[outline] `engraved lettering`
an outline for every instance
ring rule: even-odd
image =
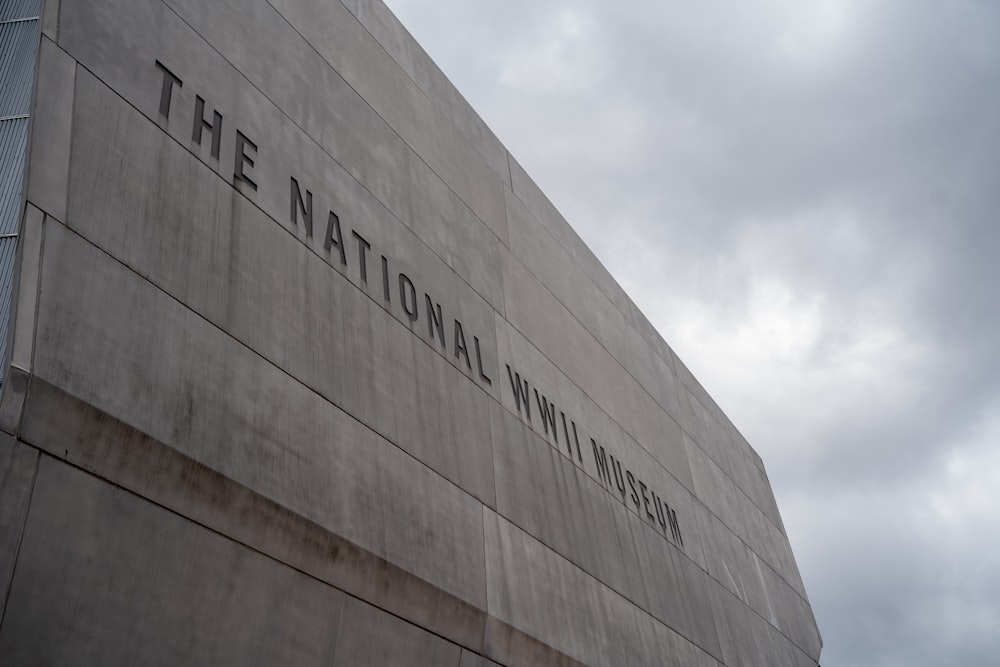
[[[464,332],[461,322],[456,319],[454,322],[454,338],[455,358],[458,359],[463,356],[464,356],[468,370],[471,370],[471,362],[465,340]]]
[[[381,257],[381,262],[383,285],[383,296],[387,304],[391,303],[390,290],[388,260],[383,254]]]
[[[446,349],[446,343],[443,328],[442,308],[440,304],[435,304],[430,296],[425,293],[425,300],[428,313],[428,334],[432,341],[435,337],[435,329],[440,341],[441,347]]]
[[[599,478],[605,487],[610,487],[611,483],[611,475],[608,467],[607,456],[604,446],[598,447],[596,440],[591,438],[592,447]]]
[[[565,440],[569,454],[570,459],[572,459],[572,446],[571,441],[569,437],[569,433],[567,423],[566,416],[564,412],[560,411]]]
[[[399,273],[399,282],[400,298],[403,309],[412,323],[418,319],[418,312],[415,289],[409,277],[402,273]]]
[[[291,221],[293,225],[297,225],[299,211],[301,211],[303,218],[307,237],[312,237],[313,233],[313,194],[307,189],[304,199],[298,182],[293,175],[291,178],[290,193],[291,208],[290,213]],[[328,243],[325,250],[329,250],[329,245]]]
[[[213,111],[213,122],[211,123],[205,120],[204,115],[205,100],[200,95],[196,95],[195,112],[192,136],[192,141],[200,146],[202,141],[203,130],[206,129],[210,130],[212,134],[211,155],[214,159],[218,160],[220,156],[223,118],[221,114],[217,111]]]
[[[169,118],[173,87],[175,85],[179,88],[183,86],[183,82],[158,60],[155,63],[156,68],[163,72],[163,77],[159,107],[159,113],[165,120]]]
[[[665,518],[664,509],[665,503],[654,492],[653,496],[656,513],[657,522],[660,524],[661,530],[665,530],[667,525],[666,516]]]
[[[649,508],[649,497],[647,494],[647,486],[641,481],[639,481],[639,484],[643,501],[645,512],[647,516],[651,521],[655,520],[655,519]]]
[[[557,444],[558,442],[555,419],[556,411],[554,406],[544,395],[540,395],[536,387],[534,391],[536,399],[542,419],[545,434],[548,436],[551,424],[551,430]]]
[[[329,210],[327,229],[324,242],[324,248],[328,253],[332,247],[336,246],[340,257],[341,264],[346,266],[347,263],[345,247],[343,242],[339,217],[334,211]]]
[[[672,534],[676,541],[683,547],[683,541],[676,513],[673,509],[668,508],[668,519]]]
[[[626,470],[626,474],[631,492],[632,501],[636,506],[637,510],[639,507],[639,497],[636,490],[635,483],[635,477],[631,471]]]
[[[626,488],[625,479],[622,472],[622,466],[620,461],[616,461],[609,453],[609,458],[611,462],[612,471],[614,472],[615,485],[619,492],[623,501],[626,496]]]
[[[242,181],[248,184],[256,192],[258,185],[247,173],[247,169],[252,169],[255,165],[255,161],[253,157],[258,152],[258,146],[241,132],[237,129],[236,138],[235,161],[235,168],[234,177],[236,181]],[[247,149],[249,148],[253,155],[248,154]]]
[[[367,265],[366,263],[367,253],[371,246],[368,241],[354,230],[352,230],[352,236],[354,236],[358,242],[358,246],[360,273],[361,281],[365,284],[367,284]],[[414,301],[414,311],[416,311],[416,305]]]
[[[506,365],[511,387],[514,397],[516,407],[520,415],[523,406],[525,414],[530,422],[530,411],[529,388],[527,379],[522,380],[517,372],[512,372],[510,365]]]
[[[480,347],[480,342],[478,337],[474,336],[474,344],[477,360],[478,371],[480,379],[485,382],[489,386],[493,385],[492,384],[491,378],[487,376],[484,372]]]

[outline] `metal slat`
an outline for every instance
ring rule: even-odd
[[[0,117],[23,115],[30,113],[30,104],[33,87],[33,81],[38,35],[38,20],[15,23],[0,24]]]
[[[23,181],[27,134],[29,120],[25,118],[16,120],[0,121],[0,234],[9,234],[18,232],[21,214],[20,207]]]
[[[18,240],[15,236],[8,238],[0,238],[0,345],[6,346],[7,334],[11,317],[11,296]]]
[[[7,358],[6,346],[11,314],[11,297],[21,221],[24,209],[23,189],[27,144],[39,34],[39,14],[42,0],[0,0],[0,356],[6,364]]]
[[[41,9],[41,0],[2,0],[0,3],[0,21],[9,21],[18,19],[35,18],[39,16]]]

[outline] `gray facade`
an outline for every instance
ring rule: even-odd
[[[822,644],[762,462],[697,381],[447,79],[379,0],[45,0],[37,20],[35,86],[0,409],[0,660],[3,664],[578,665],[816,666]]]

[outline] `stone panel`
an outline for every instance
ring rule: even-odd
[[[4,611],[7,603],[9,590],[22,538],[22,532],[30,501],[35,478],[38,455],[36,450],[16,441],[9,435],[0,433],[0,619],[4,618]]]
[[[337,633],[336,653],[331,667],[352,667],[366,665],[385,667],[419,667],[437,665],[444,667],[458,667],[460,659],[460,647],[359,600],[347,598],[344,604]]]
[[[531,635],[569,657],[586,664],[669,665],[685,665],[684,657],[698,653],[692,644],[627,601],[502,518],[484,509],[487,551],[487,567],[490,616],[514,631]],[[532,664],[532,655],[495,624],[487,626],[487,654],[503,663]]]
[[[784,529],[765,471],[755,463],[754,459],[737,444],[742,438],[726,419],[724,424],[685,387],[682,391],[682,425],[690,439],[686,440],[692,465],[703,468],[702,481],[707,484],[704,471],[711,467],[713,477],[718,478],[714,486],[736,487],[735,495],[731,490],[727,502],[732,507],[734,497],[741,504],[751,503],[784,536]],[[730,524],[733,529],[745,536],[744,532],[737,530],[737,524]],[[722,500],[717,496],[707,494],[702,497],[713,497]]]
[[[510,176],[506,150],[495,135],[419,45],[413,39],[383,2],[375,0],[344,0],[344,4],[397,64],[430,98],[455,127],[488,163],[501,179],[509,188]]]
[[[55,42],[58,37],[58,28],[60,0],[43,0],[41,17],[42,21],[42,33]]]
[[[103,0],[83,8],[75,4],[64,9],[60,45],[148,118],[154,119],[227,181],[233,182],[235,134],[237,128],[259,146],[253,174],[259,186],[257,192],[240,184],[240,190],[277,220],[290,227],[290,177],[300,178],[302,187],[316,191],[315,245],[322,247],[329,208],[345,218],[390,218],[405,226],[492,304],[502,303],[496,237],[478,221],[465,204],[453,193],[331,68],[268,7],[255,9],[271,17],[264,25],[273,31],[275,22],[284,24],[289,43],[270,45],[260,33],[253,44],[284,49],[280,54],[248,54],[264,58],[253,65],[273,86],[265,86],[226,59],[158,0]],[[211,156],[211,132],[204,130],[201,146],[191,138],[197,94],[205,98],[205,118],[217,110],[224,118],[219,159]],[[164,74],[154,64],[159,60],[184,82],[173,88],[168,119],[159,112]],[[288,71],[296,74],[294,82],[270,72],[263,62],[296,58]],[[158,40],[136,39],[143,25],[157,24]],[[320,187],[335,176],[327,191]],[[343,206],[363,201],[364,207]]]
[[[739,455],[732,446],[731,440],[718,422],[714,410],[714,403],[707,405],[683,383],[678,382],[678,392],[682,415],[681,424],[689,438],[711,459],[733,483],[738,483],[733,469]]]
[[[501,667],[500,665],[482,656],[463,649],[461,655],[459,667]]]
[[[751,457],[737,451],[735,445],[733,449],[735,458],[732,465],[735,480],[740,487],[769,520],[783,535],[785,532],[783,523],[765,470],[757,466]]]
[[[392,563],[242,485],[41,380],[33,378],[24,418],[23,439],[45,452],[145,498],[252,549],[465,646],[481,647],[485,622],[485,609],[473,606]]]
[[[492,411],[495,470],[497,485],[497,512],[555,551],[609,586],[623,593],[627,590],[625,572],[610,499],[603,489],[556,449],[531,431],[518,418],[495,404]]]
[[[34,352],[35,317],[38,295],[38,286],[41,264],[41,251],[45,218],[45,214],[29,202],[26,206],[19,238],[16,278],[11,293],[12,302],[10,311],[13,318],[13,325],[10,329],[9,355],[8,359],[11,365],[24,371],[31,371]],[[6,417],[3,421],[3,428],[11,432],[12,423]]]
[[[711,412],[713,412],[718,409],[715,403],[704,388],[687,367],[679,358],[675,357],[675,371],[682,384]]]
[[[657,402],[676,422],[679,410],[673,373],[667,364],[634,329],[631,323],[623,320],[621,313],[593,281],[590,274],[570,256],[551,234],[510,191],[505,191],[507,195],[507,207],[510,238],[509,249],[580,322],[600,343]]]
[[[796,590],[799,594],[804,596],[804,587],[787,538],[777,527],[773,525],[761,511],[751,504],[747,502],[744,514],[747,524],[747,536],[749,545],[782,579]]]
[[[43,456],[7,611],[0,633],[0,653],[8,664],[99,664],[106,665],[251,664],[330,665],[338,639],[336,631],[345,597],[334,589],[117,488],[48,457]]]
[[[699,516],[699,527],[706,545],[705,552],[710,576],[772,623],[776,622],[765,588],[761,566],[766,567],[747,545],[716,516],[707,511]]]
[[[739,488],[697,445],[685,436],[696,494],[717,517],[731,530],[745,540],[748,532],[743,517],[749,504]]]
[[[760,667],[773,665],[770,634],[771,626],[748,607],[718,584],[711,584],[710,589],[712,604],[716,614],[723,657],[723,663],[728,667]]]
[[[270,4],[284,17],[400,136],[478,215],[498,237],[505,238],[505,219],[502,213],[503,196],[501,180],[450,122],[372,36],[343,5],[315,0],[291,2],[287,0],[271,0]],[[202,3],[195,4],[181,0],[170,0],[188,17],[204,11]]]
[[[476,606],[485,606],[483,550],[480,503],[262,358],[61,226],[54,224],[47,232],[35,374],[266,497]],[[63,338],[64,332],[74,332],[70,340]]]
[[[48,214],[60,220],[66,219],[68,169],[70,160],[70,137],[72,126],[73,98],[76,62],[46,37],[42,37],[40,45],[37,79],[32,122],[32,135],[26,196],[29,201]]]
[[[516,160],[511,155],[509,162],[511,173],[511,187],[514,194],[527,208],[541,226],[545,228],[562,247],[577,265],[581,267],[614,305],[626,322],[630,323],[653,350],[673,369],[676,359],[674,353],[630,298],[611,276],[592,252]]]
[[[301,107],[309,114],[299,123],[307,130],[318,129],[324,138],[319,141],[325,145],[338,141],[326,122],[328,116],[349,104],[362,113],[372,116],[371,107],[352,90],[349,99],[330,97],[329,87],[349,88],[349,83],[323,59],[314,47],[307,44],[290,24],[274,18],[276,10],[265,0],[219,0],[210,4],[192,0],[164,0],[186,21],[200,26],[199,32],[215,49],[293,118],[299,116],[293,111]],[[470,153],[470,162],[462,173],[450,174],[454,180],[444,179],[483,221],[500,220],[503,215],[502,184],[498,177]],[[369,120],[385,138],[385,146],[404,147],[405,143],[380,116]],[[423,154],[419,156],[406,150],[411,169],[433,173]],[[303,69],[278,72],[269,63],[295,57]],[[367,67],[366,76],[377,76],[372,64],[356,61],[359,67]],[[376,180],[383,181],[385,177],[376,169]]]
[[[817,667],[817,662],[811,658],[804,652],[776,630],[771,628],[771,642],[773,653],[771,658],[774,662],[783,666],[794,667]]]
[[[639,607],[710,655],[721,657],[717,629],[708,595],[708,576],[694,562],[665,539],[649,530],[647,525],[633,513],[616,508],[614,515],[619,541],[622,547],[622,562],[630,564],[625,568],[629,583],[623,594]]]
[[[777,574],[764,564],[761,568],[762,577],[771,607],[774,611],[774,626],[802,651],[810,655],[819,655],[821,641],[812,612],[807,601]]]
[[[507,320],[597,403],[603,406],[613,418],[630,431],[642,447],[655,457],[687,486],[691,488],[690,472],[679,426],[571,314],[546,289],[515,257],[504,249],[501,253],[504,276]]]

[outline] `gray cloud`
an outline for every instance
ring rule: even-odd
[[[1000,307],[997,253],[1000,237],[1000,4],[975,0],[771,1],[715,3],[605,2],[389,0],[390,5],[542,187],[765,459],[825,640],[824,663],[873,667],[992,664],[1000,652],[1000,561],[995,560],[1000,514],[991,497],[1000,484]]]

